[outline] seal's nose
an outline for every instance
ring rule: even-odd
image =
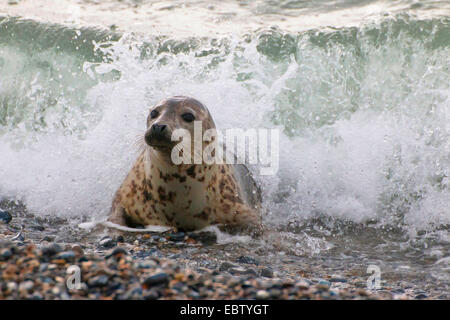
[[[157,134],[162,134],[164,130],[167,126],[163,124],[155,124],[157,123],[153,124],[151,129],[153,133],[159,135]]]
[[[153,146],[156,144],[160,144],[162,142],[166,143],[164,142],[170,141],[170,131],[167,125],[163,124],[160,124],[154,123],[146,133],[145,136],[146,143]]]

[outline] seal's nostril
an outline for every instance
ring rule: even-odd
[[[153,131],[157,133],[162,133],[163,131],[167,126],[168,125],[165,125],[153,124],[152,128],[152,132]]]

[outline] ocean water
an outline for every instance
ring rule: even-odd
[[[14,18],[0,18],[0,198],[24,203],[28,210],[38,216],[68,217],[73,221],[101,219],[108,214],[112,197],[137,156],[136,139],[145,131],[145,120],[150,106],[164,97],[181,94],[196,97],[209,108],[219,128],[280,128],[280,168],[275,176],[260,176],[253,170],[263,192],[266,226],[282,235],[282,249],[293,255],[318,255],[337,248],[350,249],[356,257],[369,254],[380,260],[409,264],[448,282],[449,276],[450,233],[450,16],[418,16],[400,12],[384,15],[355,27],[317,28],[295,33],[278,28],[267,28],[248,34],[176,39],[167,35],[119,33],[91,28],[74,28]],[[282,14],[293,18],[306,11],[342,10],[362,5],[356,1],[260,1],[253,5],[256,14]],[[439,7],[440,1],[403,2],[426,9]],[[346,255],[343,249],[333,251],[334,258]]]

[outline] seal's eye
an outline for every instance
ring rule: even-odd
[[[150,118],[153,119],[157,117],[159,115],[158,111],[154,110],[152,110],[150,114]]]
[[[195,116],[191,113],[188,112],[181,115],[181,117],[182,117],[184,121],[189,122],[191,122],[195,120]]]

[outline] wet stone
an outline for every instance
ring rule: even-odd
[[[84,255],[84,252],[81,246],[79,245],[76,245],[72,246],[71,250],[74,252],[77,257],[80,257]]]
[[[335,283],[346,283],[347,281],[346,279],[339,277],[335,277],[337,278],[333,278],[329,279],[330,282]]]
[[[404,292],[406,291],[401,288],[397,288],[399,289],[395,289],[390,292],[397,294],[401,294],[406,293]]]
[[[249,270],[251,269],[247,269],[240,267],[229,268],[228,272],[234,275],[244,275],[249,274]],[[257,273],[253,270],[253,271],[255,274]]]
[[[43,295],[37,292],[34,292],[32,296],[29,298],[32,300],[42,300],[45,298],[42,296]]]
[[[271,269],[267,267],[261,269],[260,274],[262,277],[271,278],[273,277],[273,273],[272,269]]]
[[[140,262],[137,264],[137,268],[142,269],[149,269],[156,268],[158,265],[155,261],[151,260],[147,260],[149,261],[144,261]]]
[[[227,271],[231,268],[235,267],[236,266],[229,262],[223,262],[219,267],[219,271],[224,272],[222,271]]]
[[[99,243],[100,247],[107,248],[112,248],[117,245],[116,244],[116,243],[112,238],[108,237],[105,237],[101,239]]]
[[[367,287],[367,283],[365,282],[358,282],[354,283],[355,287],[360,288],[365,288]]]
[[[141,287],[134,287],[136,288],[132,288],[125,293],[121,298],[127,300],[141,300],[142,298],[143,291]]]
[[[325,291],[329,290],[330,284],[331,284],[330,282],[325,280],[321,280],[321,282],[320,280],[316,286],[317,289],[322,291],[325,290]]]
[[[57,254],[56,255],[54,258],[57,259],[61,259],[67,261],[74,261],[76,257],[76,256],[75,252],[71,251],[65,251]]]
[[[245,273],[246,275],[257,276],[257,272],[253,269],[251,268],[247,268],[249,269],[246,269]]]
[[[152,276],[148,277],[143,281],[143,285],[150,287],[154,286],[163,285],[167,284],[169,282],[169,278],[167,274],[165,273],[159,273]]]
[[[170,241],[177,242],[183,241],[185,238],[185,233],[183,232],[180,232],[176,233],[168,234],[167,236]]]
[[[145,290],[142,295],[145,300],[155,300],[159,298],[160,296],[159,292],[157,290],[153,289],[151,290]]]
[[[55,238],[50,236],[46,236],[42,238],[42,242],[43,241],[51,242],[54,241]]]
[[[12,220],[12,216],[9,212],[0,210],[0,223],[4,223],[7,224]]]
[[[259,265],[259,261],[256,259],[250,256],[240,256],[237,260],[238,263],[249,264]]]
[[[134,254],[134,257],[140,259],[152,258],[161,257],[163,256],[163,253],[159,250],[155,248],[152,248],[148,250],[143,250],[138,252]]]
[[[271,289],[269,292],[270,296],[272,299],[276,299],[280,297],[281,297],[282,293],[281,290],[277,289]]]
[[[128,254],[127,250],[121,247],[117,247],[113,249],[106,257],[107,258],[113,257],[121,255],[128,255]]]
[[[41,263],[39,267],[39,272],[43,272],[47,271],[48,267],[49,264],[47,263]]]
[[[29,227],[30,229],[38,231],[44,231],[45,229],[46,228],[42,225],[36,222],[32,222]]]
[[[216,233],[207,231],[209,232],[203,231],[205,232],[200,232],[190,233],[188,234],[189,238],[191,238],[198,242],[200,242],[204,244],[204,245],[208,245],[215,244],[217,241],[217,237]]]
[[[120,235],[116,237],[116,242],[124,242],[125,240],[123,236],[121,235]]]
[[[0,252],[0,261],[6,261],[10,258],[11,258],[13,254],[12,253],[10,249],[1,249]]]
[[[199,299],[200,297],[199,293],[197,291],[193,290],[191,290],[189,294],[189,296],[193,299]]]
[[[89,287],[104,287],[108,285],[109,278],[105,275],[101,275],[92,278],[88,280],[88,283]]]
[[[60,245],[56,243],[53,243],[46,246],[43,246],[41,249],[42,255],[46,256],[50,256],[49,257],[61,252],[63,250],[61,246]]]

